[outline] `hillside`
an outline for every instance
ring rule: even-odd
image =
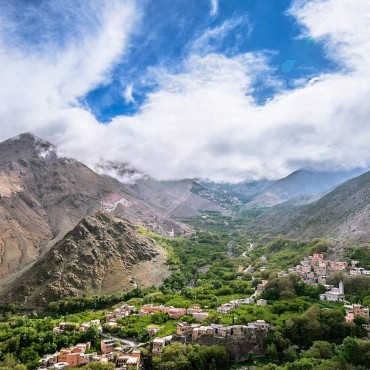
[[[98,206],[102,197],[112,192],[114,188],[112,183],[96,174],[83,164],[71,159],[62,158],[58,157],[54,146],[30,134],[24,134],[0,143],[0,277],[21,269],[31,262],[53,242],[58,240],[91,210]]]
[[[319,194],[328,192],[335,187],[344,182],[359,175],[365,171],[359,169],[357,170],[349,171],[327,172],[316,172],[304,170],[295,171],[288,176],[273,183],[254,199],[246,205],[249,208],[254,206],[265,207],[272,207],[295,198],[300,199],[298,198],[304,197],[309,202],[309,198],[313,195],[312,202]]]
[[[12,283],[0,296],[1,302],[17,302],[33,306],[39,306],[51,301],[70,296],[101,294],[111,294],[129,290],[137,286],[141,287],[158,286],[169,274],[166,264],[166,251],[151,240],[139,234],[135,226],[127,221],[109,214],[99,212],[84,219],[26,272]]]
[[[107,175],[99,175],[85,165],[73,159],[60,157],[55,146],[29,133],[25,133],[0,143],[0,279],[0,285],[4,284],[4,278],[14,273],[18,273],[45,253],[84,217],[100,208],[126,218],[135,223],[140,224],[158,233],[166,235],[173,229],[176,234],[190,234],[192,229],[174,218],[198,216],[202,210],[224,211],[222,207],[193,193],[191,180],[161,183],[144,175],[137,176],[128,166],[121,167],[122,177],[120,181]],[[134,178],[135,183],[120,182]]]
[[[168,181],[159,181],[131,168],[125,163],[114,162],[100,163],[98,168],[99,173],[111,176],[125,183],[124,192],[129,195],[144,202],[149,206],[158,211],[163,213],[165,217],[172,219],[179,219],[196,217],[204,211],[213,211],[225,213],[226,209],[217,203],[218,198],[209,198],[210,191],[205,194],[198,194],[196,189],[206,190],[202,186],[192,179],[188,179]]]
[[[253,181],[249,182],[247,181],[236,183],[217,183],[210,181],[200,181],[201,188],[197,192],[198,194],[208,198],[206,199],[216,199],[217,203],[223,205],[238,205],[249,202],[255,198],[271,185],[272,185],[274,181],[266,180],[260,180],[258,181]]]
[[[247,226],[247,230],[255,234],[264,235],[275,235],[282,234],[288,237],[304,239],[311,239],[317,237],[324,237],[332,239],[342,244],[353,244],[370,242],[370,171],[362,175],[350,180],[339,186],[327,194],[317,201],[307,205],[296,207],[283,205],[274,207],[268,212],[259,217]]]

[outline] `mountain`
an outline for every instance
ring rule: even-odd
[[[267,180],[262,180],[258,181],[233,183],[217,183],[210,181],[201,181],[197,182],[201,185],[201,189],[197,190],[197,194],[198,194],[223,206],[238,205],[249,202],[261,193],[273,183],[273,181]]]
[[[162,212],[165,217],[172,219],[185,219],[198,216],[205,211],[210,211],[224,213],[228,213],[226,209],[216,202],[215,199],[209,199],[205,196],[197,194],[197,189],[202,186],[194,180],[190,179],[167,181],[159,181],[134,169],[125,163],[113,162],[108,162],[104,163],[100,163],[98,167],[98,171],[103,174],[109,174],[117,179],[126,183],[125,192],[134,198],[139,199],[157,211]]]
[[[74,159],[60,157],[55,146],[29,133],[25,133],[0,143],[0,285],[4,284],[5,277],[17,273],[42,256],[84,217],[99,209],[127,218],[134,223],[142,225],[162,235],[168,235],[173,229],[176,234],[191,234],[193,229],[175,218],[194,217],[207,210],[225,212],[222,207],[191,192],[195,183],[190,180],[171,182],[159,182],[142,174],[138,174],[128,166],[120,166],[121,176],[120,181],[108,175],[98,174],[88,167]]]
[[[134,225],[127,221],[110,214],[99,212],[85,218],[71,231],[30,268],[5,289],[0,296],[0,302],[19,303],[32,306],[40,306],[63,297],[100,294],[112,294],[138,287],[158,286],[170,274],[166,265],[166,251],[151,240],[139,233]]]
[[[282,179],[275,182],[265,189],[265,190],[246,205],[249,208],[257,206],[260,207],[271,207],[296,198],[297,198],[298,202],[300,197],[306,203],[316,200],[318,195],[320,196],[342,183],[363,173],[365,170],[359,169],[349,171],[325,172],[316,172],[305,170],[299,170]]]
[[[27,133],[0,143],[0,278],[16,270],[21,269],[36,259],[43,249],[59,239],[92,209],[99,206],[101,198],[113,191],[114,187],[110,181],[97,175],[86,166],[74,160],[58,157],[56,149],[53,145]]]
[[[318,237],[323,238],[329,238],[341,244],[351,245],[370,242],[370,171],[363,174],[340,185],[330,192],[318,200],[310,204],[296,207],[288,205],[281,205],[274,207],[269,211],[263,214],[247,226],[247,232],[264,236],[272,236],[282,234],[288,237],[302,239],[310,239]]]

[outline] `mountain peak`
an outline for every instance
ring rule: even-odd
[[[30,132],[26,132],[10,138],[0,144],[2,150],[6,154],[4,158],[12,159],[21,158],[25,159],[38,157],[39,158],[44,159],[51,156],[56,158],[56,147],[49,142],[42,139]]]

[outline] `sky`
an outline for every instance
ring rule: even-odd
[[[90,165],[109,160],[125,162],[158,179],[207,178],[217,181],[237,181],[280,178],[298,169],[339,170],[368,166],[370,162],[368,146],[370,139],[370,2],[366,0],[109,0],[93,0],[77,2],[73,0],[0,0],[0,140],[25,132],[31,132],[58,145],[60,154],[76,158]]]

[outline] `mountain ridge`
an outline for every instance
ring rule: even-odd
[[[7,303],[19,302],[23,305],[40,306],[63,297],[100,294],[112,294],[129,290],[135,287],[141,287],[158,286],[170,274],[166,264],[166,251],[152,240],[140,234],[135,226],[128,221],[100,211],[84,218],[69,232],[23,274],[5,288],[0,295],[0,301]]]
[[[296,207],[280,205],[273,207],[270,211],[263,214],[247,226],[247,231],[260,235],[271,236],[282,234],[290,238],[312,239],[318,237],[328,238],[340,244],[347,245],[370,242],[370,171],[347,181],[328,193],[318,200],[310,204]]]

